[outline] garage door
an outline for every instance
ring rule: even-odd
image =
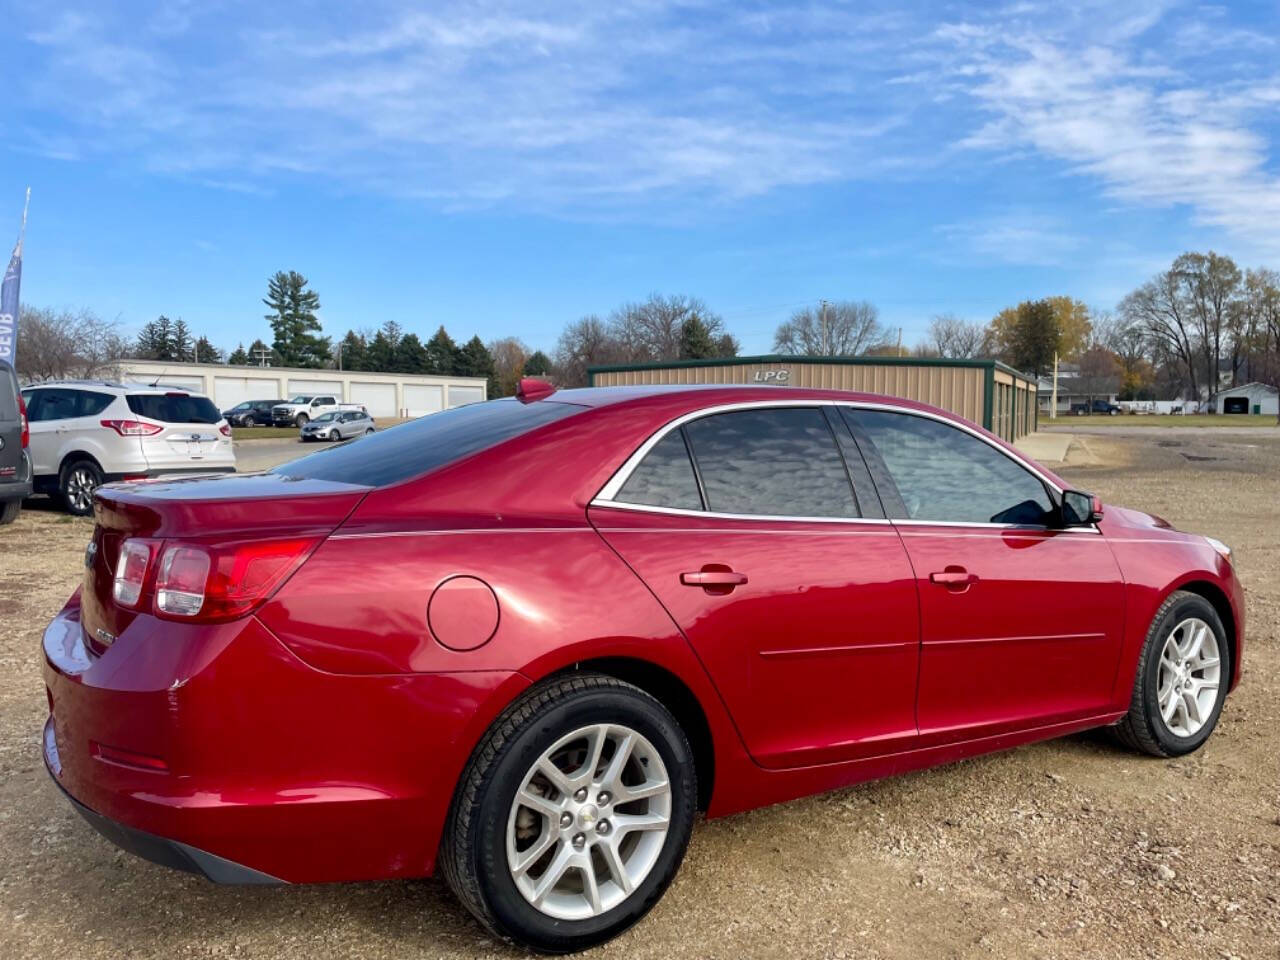
[[[244,401],[264,400],[269,401],[283,399],[278,396],[280,388],[278,379],[271,379],[252,377],[214,377],[214,399],[220,410],[227,410]]]
[[[438,385],[418,385],[406,384],[403,389],[404,401],[408,417],[416,417],[440,411],[444,408],[443,397],[443,387]]]
[[[373,417],[392,417],[397,416],[395,384],[352,381],[350,385],[349,402],[363,404]]]
[[[302,394],[303,395],[332,394],[341,401],[343,394],[341,381],[290,379],[288,383],[288,391],[290,396]]]
[[[478,402],[482,402],[485,398],[485,390],[481,387],[459,386],[450,386],[449,391],[449,404],[451,408]]]

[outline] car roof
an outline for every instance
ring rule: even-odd
[[[125,393],[164,395],[176,393],[196,397],[206,397],[201,391],[188,389],[176,384],[147,384],[135,382],[125,382],[106,380],[82,379],[61,379],[28,384],[22,389],[61,388],[89,388],[102,389]]]
[[[561,402],[596,408],[601,408],[623,404],[640,405],[647,401],[687,401],[691,410],[726,403],[771,401],[826,400],[887,404],[939,413],[957,419],[954,415],[929,405],[893,396],[833,389],[803,388],[746,384],[682,384],[678,385],[638,385],[576,388],[557,391],[536,402]]]

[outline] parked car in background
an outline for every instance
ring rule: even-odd
[[[698,809],[713,817],[1108,724],[1128,746],[1159,758],[1189,754],[1207,741],[1240,674],[1246,608],[1228,546],[1134,510],[1105,507],[979,427],[924,404],[846,391],[739,386],[566,389],[523,380],[516,397],[457,407],[255,474],[102,488],[84,581],[43,635],[44,675],[51,710],[42,735],[46,767],[88,821],[125,849],[226,882],[340,881],[442,874],[461,902],[494,934],[549,953],[585,948],[618,934],[650,911],[680,866]]]
[[[292,425],[300,427],[326,413],[338,410],[365,410],[364,405],[352,403],[340,403],[334,395],[328,394],[319,395],[298,395],[285,402],[276,404],[272,410],[272,419],[276,426]]]
[[[316,440],[339,441],[374,433],[375,423],[372,417],[362,410],[337,410],[323,414],[301,427],[300,438],[304,443]]]
[[[69,513],[83,516],[92,513],[94,491],[105,482],[188,473],[234,472],[235,458],[230,429],[215,405],[205,396],[165,387],[101,381],[63,381],[35,384],[21,390],[30,423],[30,447],[34,492],[60,497]]]
[[[1091,414],[1118,415],[1124,412],[1120,406],[1102,399],[1094,399],[1091,404],[1083,401],[1072,403],[1069,411],[1074,415],[1082,416]]]
[[[25,408],[14,369],[6,360],[0,360],[0,525],[12,523],[19,515],[23,499],[30,495],[32,487],[30,463],[28,455],[29,429]]]
[[[230,409],[223,412],[223,416],[231,426],[252,427],[258,425],[271,425],[273,421],[272,410],[281,400],[254,400],[252,401],[243,401]]]

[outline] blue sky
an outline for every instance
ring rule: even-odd
[[[723,316],[747,352],[767,352],[778,321],[819,299],[870,299],[911,343],[938,312],[982,320],[1024,298],[1068,293],[1104,310],[1183,250],[1215,248],[1247,264],[1280,267],[1280,13],[1276,4],[1090,3],[789,4],[647,0],[401,4],[214,2],[31,4],[0,2],[5,52],[0,68],[0,235],[19,218],[23,188],[33,187],[22,291],[28,304],[89,307],[132,330],[163,311],[227,348],[267,332],[260,299],[275,269],[301,270],[321,295],[326,333],[396,321],[423,334],[443,323],[456,337],[517,335],[548,350],[566,321],[657,292],[698,294]]]

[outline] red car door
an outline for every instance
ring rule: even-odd
[[[750,753],[765,767],[785,767],[834,761],[909,748],[916,739],[914,709],[919,637],[914,578],[899,536],[884,517],[862,460],[840,418],[820,406],[753,407],[697,417],[650,441],[634,471],[625,466],[589,508],[592,522],[657,596],[694,647],[726,702]]]
[[[919,592],[922,641],[917,714],[922,746],[1001,733],[1006,730],[1057,723],[1107,712],[1121,647],[1124,610],[1123,578],[1107,542],[1095,528],[1061,529],[1056,526],[1057,508],[1043,479],[995,445],[946,421],[909,413],[846,408],[846,415],[872,470],[885,507],[901,534],[915,572]]]

